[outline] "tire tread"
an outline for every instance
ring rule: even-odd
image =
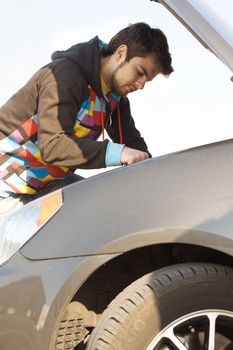
[[[135,313],[139,312],[141,304],[147,305],[156,296],[158,297],[167,293],[173,289],[178,288],[181,284],[189,285],[195,281],[204,282],[207,280],[226,279],[233,279],[233,269],[220,265],[204,263],[186,263],[184,264],[175,265],[169,268],[163,268],[157,271],[152,272],[138,279],[125,289],[112,301],[104,312],[88,343],[87,350],[120,350],[117,344],[117,337],[116,333],[119,334],[119,328],[124,333],[128,331],[125,325],[128,327],[129,319],[133,321]]]

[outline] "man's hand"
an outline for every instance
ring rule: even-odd
[[[121,161],[122,165],[129,165],[149,158],[149,157],[148,153],[130,148],[125,146],[122,151],[121,156]]]

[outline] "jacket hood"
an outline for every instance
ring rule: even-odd
[[[89,84],[96,92],[98,96],[103,96],[101,87],[100,72],[100,45],[101,41],[99,40],[98,36],[96,36],[87,42],[77,44],[64,51],[57,51],[52,54],[52,61],[63,58],[70,60],[77,64],[82,71],[84,76]]]

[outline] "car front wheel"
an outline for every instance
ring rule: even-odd
[[[161,269],[146,275],[134,282],[115,298],[103,314],[91,336],[87,346],[87,350],[210,350],[228,350],[233,349],[233,269],[224,266],[202,263],[187,263]]]

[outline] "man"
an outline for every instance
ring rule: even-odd
[[[57,188],[81,179],[73,172],[79,168],[89,169],[131,164],[147,159],[150,155],[145,142],[136,128],[130,112],[130,106],[126,95],[138,89],[142,89],[147,81],[151,81],[159,74],[169,75],[173,70],[168,45],[165,35],[158,29],[154,29],[144,23],[136,23],[123,29],[113,37],[106,46],[97,36],[88,42],[78,44],[65,51],[55,52],[52,56],[52,61],[41,69],[9,100],[0,109],[0,215],[5,215],[11,208],[22,205],[30,200]],[[104,130],[106,130],[113,143],[104,138]],[[102,140],[97,140],[102,133]]]

